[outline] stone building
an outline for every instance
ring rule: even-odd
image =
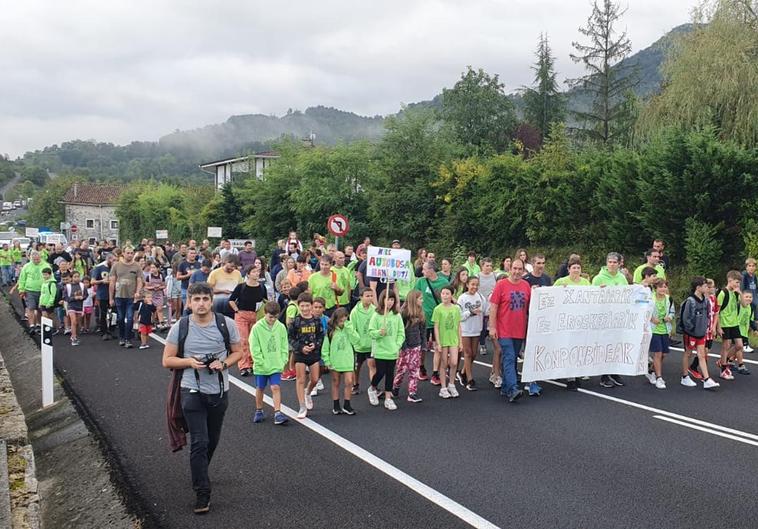
[[[120,194],[124,191],[124,187],[117,185],[81,183],[76,183],[69,188],[62,201],[65,206],[65,224],[69,227],[64,231],[69,241],[86,240],[92,243],[106,239],[119,244],[119,223],[116,213],[116,204]]]

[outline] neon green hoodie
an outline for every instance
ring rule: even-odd
[[[396,360],[405,338],[405,332],[403,322],[401,316],[393,312],[389,312],[386,316],[377,312],[372,317],[369,326],[369,334],[372,339],[372,345],[371,349],[372,357],[381,360]],[[383,327],[386,331],[385,336],[381,335],[380,331]]]
[[[54,278],[51,274],[51,277],[47,281],[43,281],[40,293],[40,298],[39,303],[40,307],[50,308],[54,308],[55,299],[57,292],[57,285]]]
[[[249,345],[253,361],[253,368],[255,375],[269,375],[282,372],[289,355],[288,336],[286,326],[277,320],[272,327],[264,318],[254,325],[249,337]]]
[[[355,360],[351,337],[354,332],[352,323],[348,320],[342,329],[336,328],[331,339],[326,335],[323,342],[321,353],[324,364],[331,369],[337,372],[352,372],[355,367]]]
[[[18,284],[18,288],[19,292],[24,292],[28,291],[33,292],[40,292],[43,280],[42,275],[42,270],[46,268],[51,269],[51,264],[41,260],[38,265],[31,261],[30,261],[22,267],[19,277]]]
[[[354,336],[353,345],[356,352],[367,353],[371,351],[372,347],[372,341],[369,332],[369,326],[371,318],[376,311],[375,307],[372,303],[368,308],[364,308],[361,301],[351,310],[350,318],[354,331],[353,338]]]
[[[629,284],[625,276],[618,270],[615,276],[609,272],[606,266],[603,266],[597,275],[593,278],[592,283],[593,286],[625,286]]]

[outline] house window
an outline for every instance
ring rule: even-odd
[[[85,222],[85,228],[90,229],[94,229],[95,227],[95,220],[93,219],[86,219]]]
[[[111,220],[110,223],[110,229],[113,230],[117,230],[119,229],[118,222],[120,221],[116,220]]]

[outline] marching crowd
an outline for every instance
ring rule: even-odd
[[[191,461],[196,513],[208,512],[210,489],[207,468],[218,441],[227,401],[228,371],[235,363],[241,377],[252,377],[257,392],[253,423],[264,422],[264,391],[269,387],[274,401],[273,423],[284,424],[288,419],[281,411],[281,382],[294,380],[299,406],[297,417],[303,420],[313,407],[313,396],[326,389],[321,376],[328,373],[334,415],[355,415],[351,400],[362,392],[360,371],[367,370],[369,383],[365,391],[370,404],[394,411],[403,386],[408,403],[421,403],[419,383],[429,381],[441,399],[458,398],[461,391],[476,391],[480,387],[472,369],[477,356],[488,354],[487,337],[494,357],[489,382],[511,403],[525,395],[540,396],[542,389],[537,382],[521,387],[516,366],[527,334],[529,304],[533,289],[549,286],[614,286],[638,283],[652,291],[650,361],[647,378],[655,388],[666,389],[661,367],[675,333],[681,335],[684,347],[679,383],[688,387],[719,388],[716,378],[729,381],[749,373],[742,356],[750,350],[748,336],[755,327],[756,261],[748,258],[744,272],[729,271],[724,288],[717,289],[714,279],[692,277],[690,295],[676,308],[669,294],[666,274],[670,263],[662,240],[655,240],[643,263],[630,272],[621,254],[609,252],[605,265],[592,277],[584,272],[580,255],[573,254],[561,264],[554,279],[545,272],[545,256],[521,250],[497,262],[471,251],[461,267],[421,247],[406,279],[392,282],[369,276],[366,257],[370,240],[340,250],[318,235],[307,248],[293,231],[271,253],[270,262],[256,253],[251,240],[238,249],[225,239],[214,249],[208,241],[163,245],[147,239],[117,247],[105,241],[91,248],[86,241],[65,249],[61,244],[0,249],[1,282],[17,291],[23,300],[30,334],[38,333],[40,313],[55,319],[57,332],[70,335],[71,345],[79,345],[81,334],[96,333],[108,341],[117,327],[119,346],[133,348],[135,318],[141,348],[148,348],[151,332],[168,330],[162,365],[175,371],[177,429],[171,439],[176,450],[185,443],[182,432],[191,433]],[[721,337],[722,345],[715,375],[709,370],[708,355],[715,339]],[[624,386],[622,376],[609,373],[600,377],[601,387]],[[566,379],[566,389],[576,391],[586,379]]]

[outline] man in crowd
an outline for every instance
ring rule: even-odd
[[[546,260],[544,254],[535,254],[532,258],[532,264],[533,268],[532,272],[528,273],[524,276],[524,280],[526,280],[532,288],[551,286],[552,284],[552,278],[544,272]]]
[[[143,286],[142,267],[134,260],[135,250],[126,246],[123,250],[123,258],[112,265],[109,276],[109,301],[111,306],[116,308],[118,317],[119,345],[128,348],[134,347],[131,341],[133,333],[133,315],[134,303],[138,298]]]
[[[109,277],[110,271],[116,259],[113,254],[107,254],[102,262],[93,268],[91,272],[91,283],[96,289],[96,299],[98,307],[98,331],[104,341],[111,340],[109,323],[107,317],[110,297],[109,292],[109,286],[110,282]]]

